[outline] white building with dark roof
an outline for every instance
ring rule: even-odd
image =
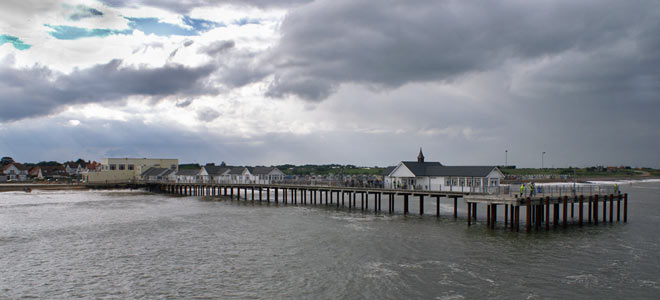
[[[486,192],[490,189],[500,185],[500,180],[504,178],[504,174],[495,166],[445,166],[438,162],[425,162],[421,148],[417,161],[403,161],[391,170],[384,180],[385,188],[409,189],[420,190],[454,191],[473,192]]]
[[[253,167],[249,168],[252,178],[250,179],[256,183],[263,184],[269,184],[275,182],[284,180],[285,175],[282,171],[275,167]]]

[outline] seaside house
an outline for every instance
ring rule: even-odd
[[[425,162],[421,148],[420,150],[417,161],[402,161],[387,174],[384,179],[385,188],[424,190],[475,192],[487,192],[500,185],[500,180],[504,178],[504,174],[495,166],[445,166],[438,162]]]
[[[176,173],[175,179],[177,183],[200,183],[203,181],[201,173],[201,169],[195,169],[179,169]]]
[[[230,168],[222,166],[217,166],[214,164],[208,164],[202,167],[201,174],[203,177],[204,182],[213,183],[228,183],[230,180]]]
[[[248,168],[244,167],[235,167],[231,169],[229,173],[231,183],[240,183],[238,184],[250,183],[252,179],[252,176]]]
[[[83,181],[91,183],[103,183],[132,182],[138,180],[143,172],[152,167],[163,168],[168,168],[175,171],[178,171],[178,159],[160,159],[138,158],[106,158],[101,161],[101,171],[97,172],[89,171],[82,173]]]
[[[285,175],[282,171],[275,167],[253,167],[248,169],[252,176],[251,180],[256,183],[263,184],[269,184],[273,182],[279,182],[284,180]]]
[[[6,181],[23,181],[27,180],[29,169],[19,163],[13,162],[0,167],[0,172],[3,176]]]

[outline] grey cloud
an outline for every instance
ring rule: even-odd
[[[212,43],[209,45],[202,47],[198,50],[198,53],[204,53],[208,55],[213,57],[218,55],[219,54],[227,51],[235,47],[235,42],[232,40],[220,40],[222,41],[217,41]]]
[[[136,7],[144,5],[161,8],[178,13],[188,13],[194,8],[200,7],[215,6],[221,4],[221,3],[254,6],[263,8],[276,7],[287,7],[307,3],[314,0],[230,0],[220,2],[216,0],[99,0],[103,3],[112,7]]]
[[[208,85],[207,78],[215,70],[215,66],[209,65],[193,68],[175,64],[169,64],[165,66],[151,69],[145,68],[121,67],[122,60],[113,60],[108,63],[98,65],[85,69],[77,69],[69,74],[62,74],[41,66],[21,69],[15,69],[5,64],[0,67],[0,88],[4,91],[0,96],[0,102],[4,108],[0,112],[0,121],[8,121],[50,114],[68,105],[120,100],[130,96],[145,96],[157,99],[173,95],[183,95],[189,96],[216,94],[218,90]]]
[[[210,122],[218,118],[221,114],[218,112],[212,109],[205,109],[203,110],[199,110],[197,113],[197,117],[202,121],[206,122]]]
[[[177,101],[175,105],[180,108],[184,108],[192,104],[193,100],[189,98],[188,99]]]
[[[439,81],[452,82],[470,74],[496,69],[507,63],[526,63],[575,52],[588,54],[627,41],[634,43],[644,39],[639,33],[647,30],[656,31],[660,15],[656,1],[638,1],[633,5],[617,1],[442,1],[416,1],[383,3],[371,1],[335,0],[316,2],[291,10],[282,26],[282,39],[273,52],[271,58],[275,80],[266,94],[276,97],[292,94],[310,100],[322,100],[332,93],[340,84],[355,83],[379,86],[383,88],[395,88],[411,82]],[[657,49],[657,34],[649,36],[651,47]],[[640,48],[632,51],[631,56],[652,53]]]
[[[185,40],[183,44],[185,46],[183,47],[188,47],[192,45],[195,42],[192,40]]]

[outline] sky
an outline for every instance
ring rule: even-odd
[[[523,168],[614,165],[660,168],[660,1],[624,0],[504,0],[498,1],[454,0],[371,1],[361,0],[72,0],[68,1],[8,0],[0,2],[0,156],[10,156],[20,162],[94,160],[110,157],[149,157],[178,158],[181,163],[225,162],[232,165],[318,164],[337,163],[364,166],[392,166],[403,160],[415,160],[421,146],[427,160],[450,165],[516,165]]]

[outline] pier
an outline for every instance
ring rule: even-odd
[[[452,218],[458,218],[458,205],[459,197],[465,203],[467,226],[472,226],[476,222],[479,205],[486,211],[486,226],[490,229],[502,228],[518,232],[523,224],[526,232],[539,231],[548,231],[573,225],[582,226],[586,224],[598,225],[599,223],[627,222],[628,195],[619,193],[607,188],[574,189],[568,190],[546,188],[543,193],[533,193],[529,195],[512,194],[508,188],[502,193],[489,194],[483,193],[408,190],[375,188],[319,186],[275,184],[229,184],[207,183],[147,183],[146,187],[151,191],[186,196],[215,197],[227,197],[232,200],[241,200],[273,203],[287,205],[320,205],[381,214],[387,208],[387,214],[394,214],[396,197],[402,198],[403,215],[411,215],[410,198],[417,197],[419,206],[415,214],[425,215],[424,205],[428,198],[436,202],[434,216],[440,217],[440,201],[448,201],[453,207]],[[383,198],[387,199],[386,208],[382,208]],[[503,222],[497,220],[500,213],[504,216]],[[524,217],[521,221],[521,209]]]

